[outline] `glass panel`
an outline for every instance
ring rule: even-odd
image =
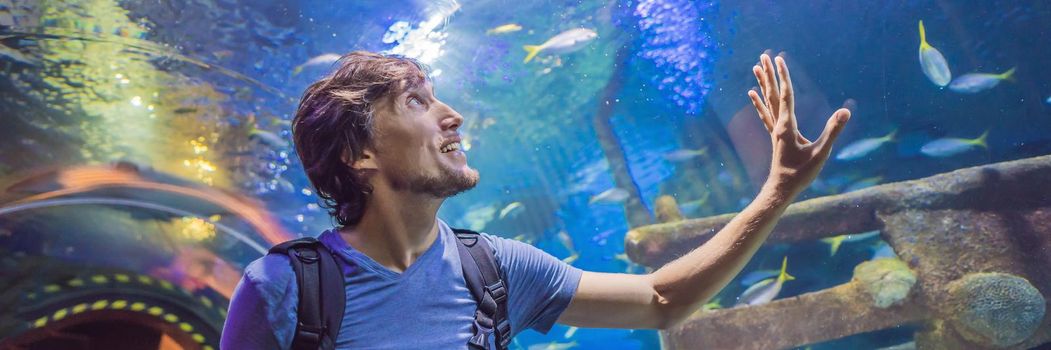
[[[350,198],[366,191],[351,184],[345,163],[368,168],[379,193],[441,194],[437,217],[449,224],[527,243],[574,267],[592,272],[648,274],[719,234],[736,212],[760,210],[771,200],[770,170],[780,154],[747,92],[765,94],[752,71],[764,53],[790,68],[799,146],[813,152],[834,112],[851,114],[812,181],[786,192],[792,203],[773,232],[725,286],[680,326],[666,331],[556,326],[546,334],[528,330],[516,336],[512,349],[775,348],[826,349],[1037,347],[1051,342],[1051,328],[1043,320],[1051,287],[1046,190],[1051,109],[1051,6],[1041,1],[560,1],[256,1],[0,0],[0,238],[1,242],[0,337],[32,343],[41,328],[61,327],[123,299],[126,307],[170,325],[171,342],[216,347],[229,300],[248,265],[275,244],[340,226],[317,183],[339,178]],[[415,59],[433,90],[390,101],[379,83],[359,97],[344,92],[340,107],[365,98],[375,119],[353,119],[361,110],[333,109],[329,123],[302,127],[303,133],[340,130],[312,143],[293,139],[293,119],[308,88],[349,62],[345,55],[357,49]],[[481,176],[470,191],[450,191],[443,180],[462,171],[459,155]],[[315,167],[312,183],[303,151],[325,152],[330,168]],[[350,152],[335,148],[351,139],[361,144]],[[445,149],[452,134],[459,136],[458,150]],[[615,323],[643,327],[642,320],[618,319]],[[372,127],[350,132],[353,123]]]

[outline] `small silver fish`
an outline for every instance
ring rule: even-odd
[[[988,148],[987,142],[988,130],[980,136],[974,139],[967,139],[950,137],[938,139],[930,142],[921,147],[920,152],[925,155],[933,157],[947,157],[962,153],[976,147]]]
[[[1012,80],[1016,68],[1012,68],[1005,72],[1000,74],[976,73],[972,73],[966,74],[955,79],[949,84],[949,89],[955,92],[962,93],[975,93],[995,87],[1003,80]]]
[[[707,148],[702,148],[700,149],[679,149],[662,155],[663,159],[673,162],[679,162],[691,159],[692,158],[703,155],[707,153]]]
[[[502,34],[509,33],[521,30],[522,28],[521,26],[515,23],[509,23],[507,24],[501,25],[488,30],[486,32],[487,35]]]
[[[295,67],[292,74],[293,76],[299,74],[304,68],[319,65],[330,64],[339,60],[342,56],[338,54],[331,53],[327,53],[311,58],[302,64]]]
[[[597,245],[602,246],[606,245],[609,237],[618,230],[611,229],[611,230],[604,231],[596,234],[592,237],[592,241],[596,243]]]
[[[0,44],[0,56],[7,57],[16,61],[22,63],[35,66],[37,65],[37,61],[26,56],[18,50],[11,48],[5,45]]]
[[[614,187],[603,192],[590,198],[589,204],[610,204],[621,203],[629,197],[629,193],[625,190],[617,187]]]
[[[879,348],[875,350],[916,350],[917,348],[915,341],[911,341],[909,342],[903,343],[891,346]]]
[[[895,130],[890,133],[882,137],[868,138],[856,141],[844,147],[842,151],[838,152],[835,158],[836,160],[847,161],[858,159],[863,157],[878,149],[886,143],[893,141],[897,130]]]
[[[249,138],[257,141],[264,145],[276,150],[279,150],[288,148],[288,143],[282,138],[272,132],[253,128],[249,133]]]
[[[679,204],[679,208],[681,212],[686,213],[694,213],[698,211],[707,201],[710,196],[711,192],[706,192],[698,199],[686,202]]]
[[[948,85],[951,80],[951,74],[947,62],[944,57],[937,49],[933,47],[926,41],[925,30],[922,20],[919,23],[919,31],[921,43],[919,49],[919,59],[923,72],[928,78],[932,82],[941,87]]]
[[[865,178],[852,183],[845,188],[844,187],[843,193],[851,192],[870,187],[877,185],[880,181],[884,180],[882,176],[877,176],[873,177]]]
[[[565,350],[570,349],[579,345],[577,341],[573,341],[568,343],[560,343],[556,342],[537,344],[531,345],[526,349],[531,350]]]
[[[594,30],[585,28],[578,28],[565,31],[549,39],[540,45],[527,45],[522,47],[528,54],[522,63],[527,63],[541,52],[552,54],[560,54],[574,52],[584,47],[599,36]]]
[[[578,329],[578,327],[572,326],[570,327],[569,327],[563,337],[567,339],[572,337]]]

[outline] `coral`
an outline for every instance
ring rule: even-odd
[[[864,262],[855,267],[854,274],[854,279],[861,283],[863,290],[872,297],[874,307],[885,308],[899,304],[908,296],[910,291],[917,281],[916,275],[911,271],[905,263],[896,258],[883,258]]]
[[[1022,342],[1033,334],[1039,326],[1045,314],[1045,299],[1029,281],[1021,277],[1003,273],[973,273],[949,284],[948,288],[950,296],[950,318],[955,328],[964,338],[979,344],[996,347],[1006,347]]]
[[[662,195],[656,199],[655,206],[655,211],[658,222],[670,222],[683,220],[683,216],[676,202],[674,197],[667,195]]]

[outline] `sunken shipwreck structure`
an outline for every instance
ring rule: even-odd
[[[1030,349],[1051,344],[1051,318],[1047,313],[1051,281],[1051,155],[966,168],[921,179],[880,185],[845,194],[816,198],[796,203],[788,208],[770,236],[768,243],[793,243],[815,240],[840,232],[856,233],[879,230],[898,257],[869,260],[856,266],[851,281],[828,289],[776,300],[763,305],[701,311],[678,328],[662,333],[665,349],[774,349],[792,348],[905,324],[917,325],[913,343],[905,346],[918,349]],[[628,233],[625,247],[631,260],[655,269],[705,242],[733,218],[734,213],[689,220],[675,220],[636,228]],[[665,202],[658,212],[675,211],[674,204]]]

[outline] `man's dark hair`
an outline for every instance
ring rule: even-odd
[[[341,226],[355,225],[359,222],[372,189],[363,175],[350,166],[363,157],[363,149],[374,149],[374,114],[377,103],[388,103],[391,97],[426,81],[427,67],[411,58],[360,51],[356,51],[345,55],[338,60],[336,70],[308,87],[301,100],[292,122],[292,133],[294,145],[309,180],[322,200],[322,204]]]

